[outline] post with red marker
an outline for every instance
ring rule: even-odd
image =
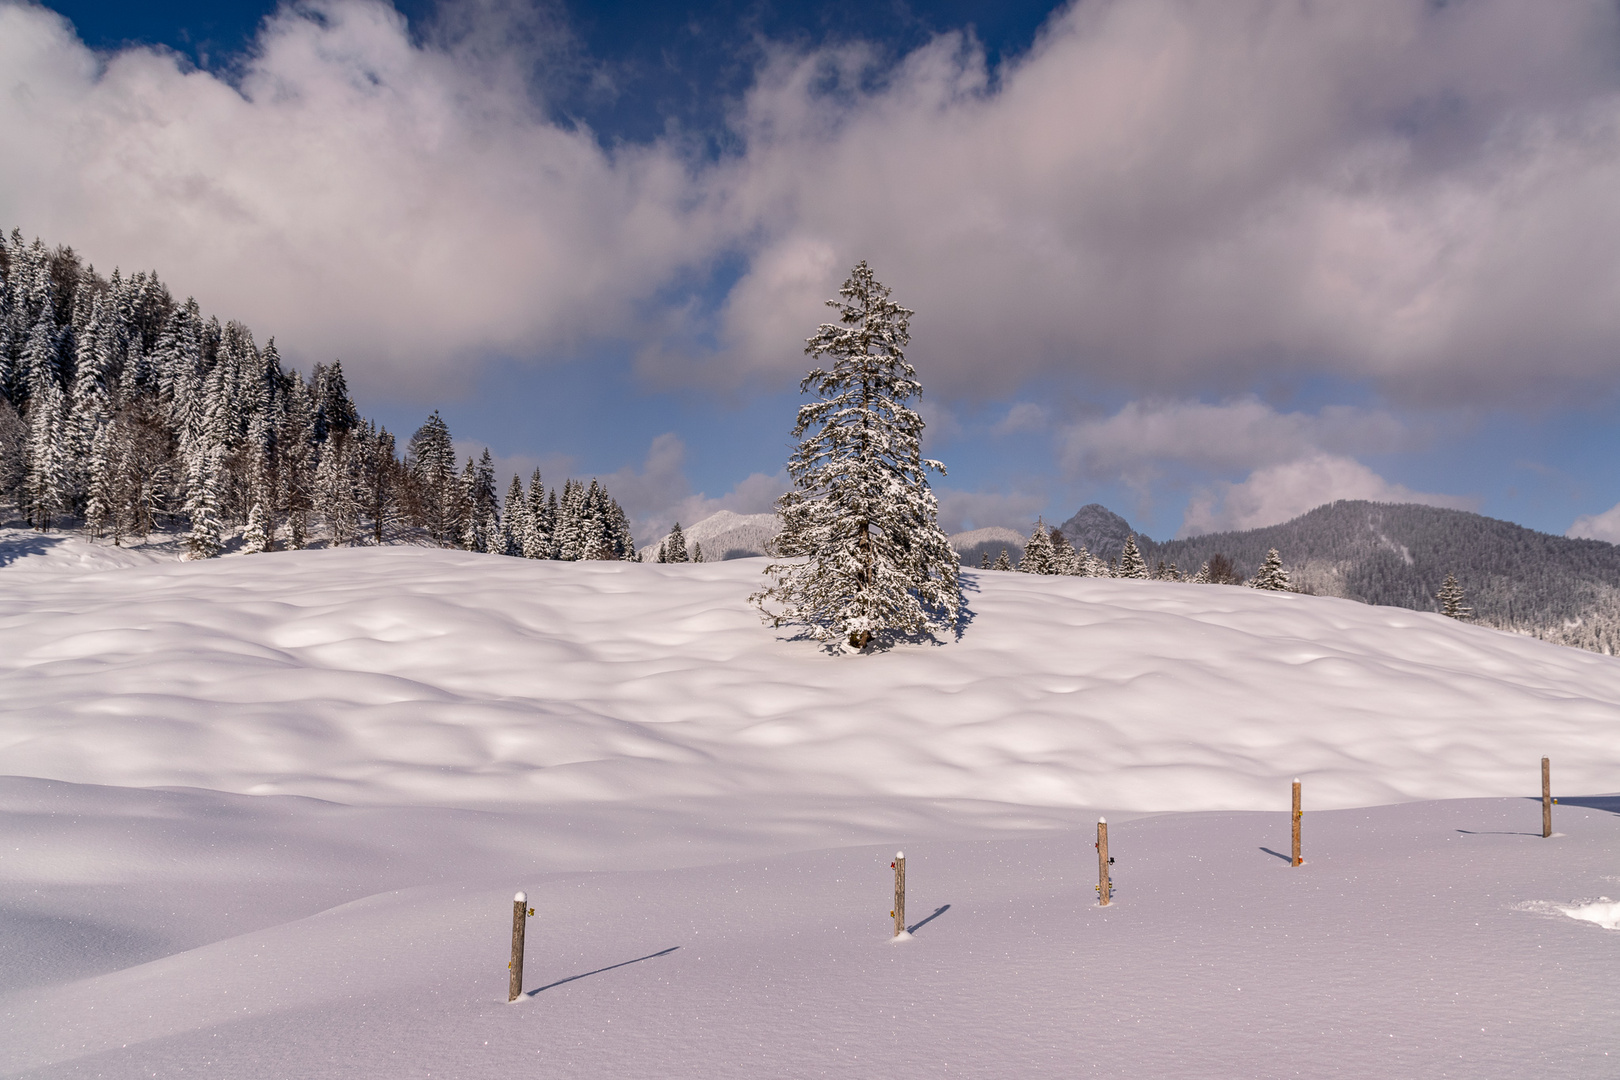
[[[512,943],[511,960],[509,964],[509,1002],[517,1001],[522,995],[524,946],[526,918],[533,915],[533,909],[527,906],[525,893],[520,891],[515,894],[513,904]]]
[[[906,932],[905,911],[905,859],[903,851],[898,851],[891,866],[894,870],[894,887],[892,916],[894,921],[894,937],[898,938]]]

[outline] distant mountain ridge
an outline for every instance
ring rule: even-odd
[[[1556,536],[1469,512],[1421,505],[1344,500],[1321,506],[1287,522],[1270,527],[1157,542],[1138,534],[1138,544],[1151,567],[1162,561],[1190,574],[1218,552],[1230,557],[1245,577],[1252,575],[1270,548],[1278,549],[1296,587],[1309,592],[1416,610],[1438,611],[1435,595],[1448,572],[1457,575],[1477,623],[1612,655],[1620,651],[1620,548],[1606,542]]]

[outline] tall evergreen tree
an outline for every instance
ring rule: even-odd
[[[1146,563],[1137,547],[1135,534],[1128,536],[1121,552],[1118,568],[1115,577],[1146,580],[1150,577]]]
[[[1002,549],[998,557],[993,564],[992,569],[1000,571],[1012,571],[1013,567],[1009,557],[1007,549]]]
[[[1025,544],[1025,551],[1018,565],[1018,572],[1048,575],[1056,573],[1054,553],[1049,534],[1043,520],[1038,520]]]
[[[455,524],[455,490],[457,479],[455,471],[453,443],[447,426],[436,410],[411,438],[407,448],[407,465],[418,484],[424,522],[429,537],[441,546],[452,546],[460,540]]]
[[[1269,591],[1290,591],[1289,577],[1283,565],[1277,549],[1271,548],[1254,578],[1248,583],[1252,588]]]
[[[1453,619],[1468,619],[1473,613],[1466,605],[1466,594],[1453,573],[1448,572],[1440,590],[1436,595],[1436,599],[1440,602],[1442,614]]]
[[[664,561],[672,563],[684,563],[689,561],[689,556],[684,534],[678,521],[674,525],[672,530],[664,542],[664,548],[667,553]]]
[[[522,542],[522,553],[524,557],[534,559],[547,559],[556,558],[552,537],[556,513],[556,492],[551,492],[549,502],[540,471],[536,468],[531,477],[527,496],[528,508]]]
[[[521,478],[514,473],[506,495],[500,531],[501,540],[500,553],[509,556],[523,556],[524,537],[528,531],[528,507]]]
[[[187,479],[187,499],[185,508],[190,524],[187,540],[189,557],[193,559],[214,558],[221,552],[223,537],[223,526],[218,514],[218,494],[223,469],[222,451],[216,449],[193,457]]]
[[[922,418],[905,403],[922,392],[914,367],[905,360],[911,311],[897,304],[863,260],[828,306],[839,311],[839,323],[823,323],[805,345],[808,356],[832,358],[830,368],[815,367],[801,382],[801,392],[815,391],[816,400],[801,407],[792,434],[800,441],[787,466],[794,485],[776,504],[784,526],[771,548],[783,560],[765,569],[772,582],[752,597],[771,622],[802,622],[820,640],[840,640],[859,650],[880,634],[929,632],[955,623],[960,605],[957,554],[937,524],[937,501],[927,482],[927,470],[945,471],[940,463],[921,457]]]

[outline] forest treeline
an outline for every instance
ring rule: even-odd
[[[457,468],[451,433],[436,411],[411,437],[401,455],[393,433],[361,417],[347,389],[340,362],[315,365],[309,379],[283,367],[272,337],[260,348],[247,326],[204,316],[194,299],[177,302],[153,271],[101,277],[69,247],[49,248],[14,231],[0,247],[0,503],[12,503],[37,530],[82,526],[93,536],[120,543],[158,531],[182,531],[192,558],[215,557],[237,533],[246,552],[302,548],[319,538],[333,545],[411,541],[533,558],[620,559],[636,557],[626,514],[600,483],[571,480],[547,490],[537,470],[526,485],[514,475],[502,513],[490,452]]]

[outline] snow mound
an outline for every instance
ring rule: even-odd
[[[1620,902],[1611,901],[1606,897],[1602,897],[1598,901],[1570,907],[1560,907],[1562,912],[1572,918],[1593,923],[1608,930],[1620,929]]]
[[[116,546],[109,541],[92,541],[76,535],[60,533],[42,533],[27,529],[0,528],[0,573],[8,580],[14,575],[46,573],[90,573],[151,565],[155,563],[178,561],[182,552],[181,542],[173,536],[156,535],[148,540]]]
[[[744,598],[758,583],[763,560],[671,566],[607,562],[561,563],[407,547],[278,553],[200,563],[157,564],[88,574],[15,575],[0,592],[0,773],[98,784],[194,787],[249,794],[296,794],[358,804],[489,806],[741,796],[975,800],[1002,805],[1137,810],[1274,808],[1287,803],[1289,777],[1302,776],[1306,811],[1404,800],[1518,794],[1536,788],[1540,756],[1551,755],[1560,790],[1606,790],[1620,764],[1620,661],[1403,609],[1218,586],[965,572],[969,612],[959,639],[842,657],[765,624]]]

